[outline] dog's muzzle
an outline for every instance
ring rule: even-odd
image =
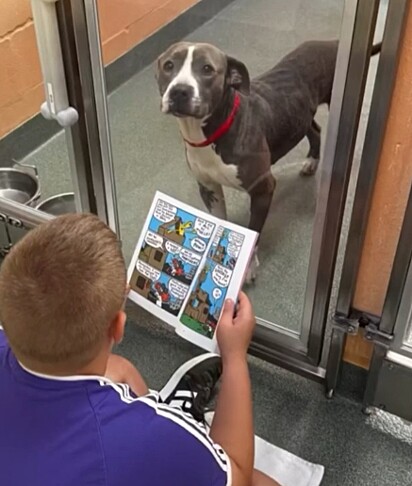
[[[194,92],[193,87],[187,85],[179,84],[172,87],[167,95],[167,99],[163,103],[163,109],[166,113],[170,113],[176,116],[192,116],[195,114],[196,108],[194,104]]]

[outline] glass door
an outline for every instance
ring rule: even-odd
[[[176,119],[161,113],[159,91],[154,74],[155,59],[172,44],[181,41],[211,43],[246,66],[252,78],[273,67],[286,55],[305,41],[339,39],[330,111],[322,105],[316,115],[316,127],[321,128],[321,147],[312,158],[306,138],[273,165],[271,174],[278,182],[261,237],[259,252],[260,265],[255,283],[246,289],[252,298],[259,320],[252,351],[259,356],[321,379],[324,371],[319,367],[342,221],[379,3],[375,0],[292,1],[280,0],[275,4],[262,0],[252,4],[246,0],[157,1],[108,0],[81,2],[58,0],[55,5],[67,93],[67,107],[75,108],[79,117],[76,123],[65,127],[66,143],[63,132],[47,138],[45,143],[25,155],[25,162],[39,165],[45,195],[74,191],[78,209],[96,212],[121,234],[126,260],[130,259],[138,235],[156,190],[160,190],[200,209],[205,209],[194,177],[187,167],[185,149]],[[229,219],[244,226],[248,224],[250,199],[247,193],[224,187]],[[321,159],[316,175],[301,173],[314,171],[318,155]],[[144,315],[145,323],[155,325],[150,316]],[[53,76],[45,65],[43,76]],[[46,90],[50,105],[54,97]],[[32,0],[33,5],[43,1]]]
[[[340,39],[330,112],[322,105],[316,116],[316,122],[322,130],[322,155],[319,169],[313,177],[302,175],[303,162],[308,156],[308,143],[305,139],[273,166],[272,172],[277,184],[259,246],[260,265],[255,283],[247,288],[259,317],[259,324],[252,351],[265,358],[302,369],[314,376],[323,377],[319,366],[342,218],[369,61],[379,2],[370,0],[296,1],[279,0],[275,3],[262,0],[253,3],[243,0],[215,2],[211,0],[160,1],[146,2],[103,0],[89,3],[88,9],[97,4],[102,48],[108,91],[108,106],[121,234],[126,259],[130,260],[138,235],[157,189],[205,211],[196,180],[187,166],[184,143],[175,118],[161,113],[159,89],[155,77],[155,59],[174,43],[180,41],[209,43],[245,64],[252,78],[270,69],[286,55],[305,41]],[[224,187],[229,220],[244,225],[248,224],[250,199],[247,193]],[[145,322],[152,322],[150,316],[144,315]]]

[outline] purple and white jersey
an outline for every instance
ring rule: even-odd
[[[205,428],[179,409],[161,403],[157,394],[152,393],[144,397],[136,398],[127,385],[114,383],[104,378],[91,376],[53,377],[41,375],[25,369],[18,363],[7,342],[4,332],[0,329],[0,484],[7,486],[127,486],[231,486],[230,463],[224,451],[211,440]]]

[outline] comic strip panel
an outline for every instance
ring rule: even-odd
[[[201,255],[186,249],[175,243],[170,241],[166,241],[165,246],[167,253],[163,268],[163,272],[188,285],[192,283],[195,274],[202,258]]]
[[[184,248],[201,254],[205,252],[206,248],[215,228],[215,224],[211,222],[195,216],[172,205],[160,199],[155,208],[153,215],[149,224],[149,237],[145,239],[148,244],[152,244],[147,239],[152,239],[155,244],[160,247],[162,242],[166,239]]]
[[[211,339],[213,338],[221,313],[232,274],[232,271],[213,260],[207,259],[206,263],[199,275],[196,285],[191,292],[185,308],[180,320],[185,326],[198,333]]]
[[[244,239],[244,235],[220,226],[216,229],[216,233],[209,252],[209,258],[217,263],[226,267],[231,270],[233,270],[236,264]]]
[[[184,300],[187,295],[189,287],[181,282],[146,263],[138,259],[130,284],[132,289],[154,304],[173,315],[177,316],[180,311]]]

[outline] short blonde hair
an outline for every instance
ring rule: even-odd
[[[0,319],[14,353],[23,363],[78,367],[85,366],[97,356],[105,339],[111,322],[123,307],[126,289],[126,271],[120,245],[115,234],[97,216],[86,214],[73,214],[59,217],[32,230],[13,248],[0,267]]]

